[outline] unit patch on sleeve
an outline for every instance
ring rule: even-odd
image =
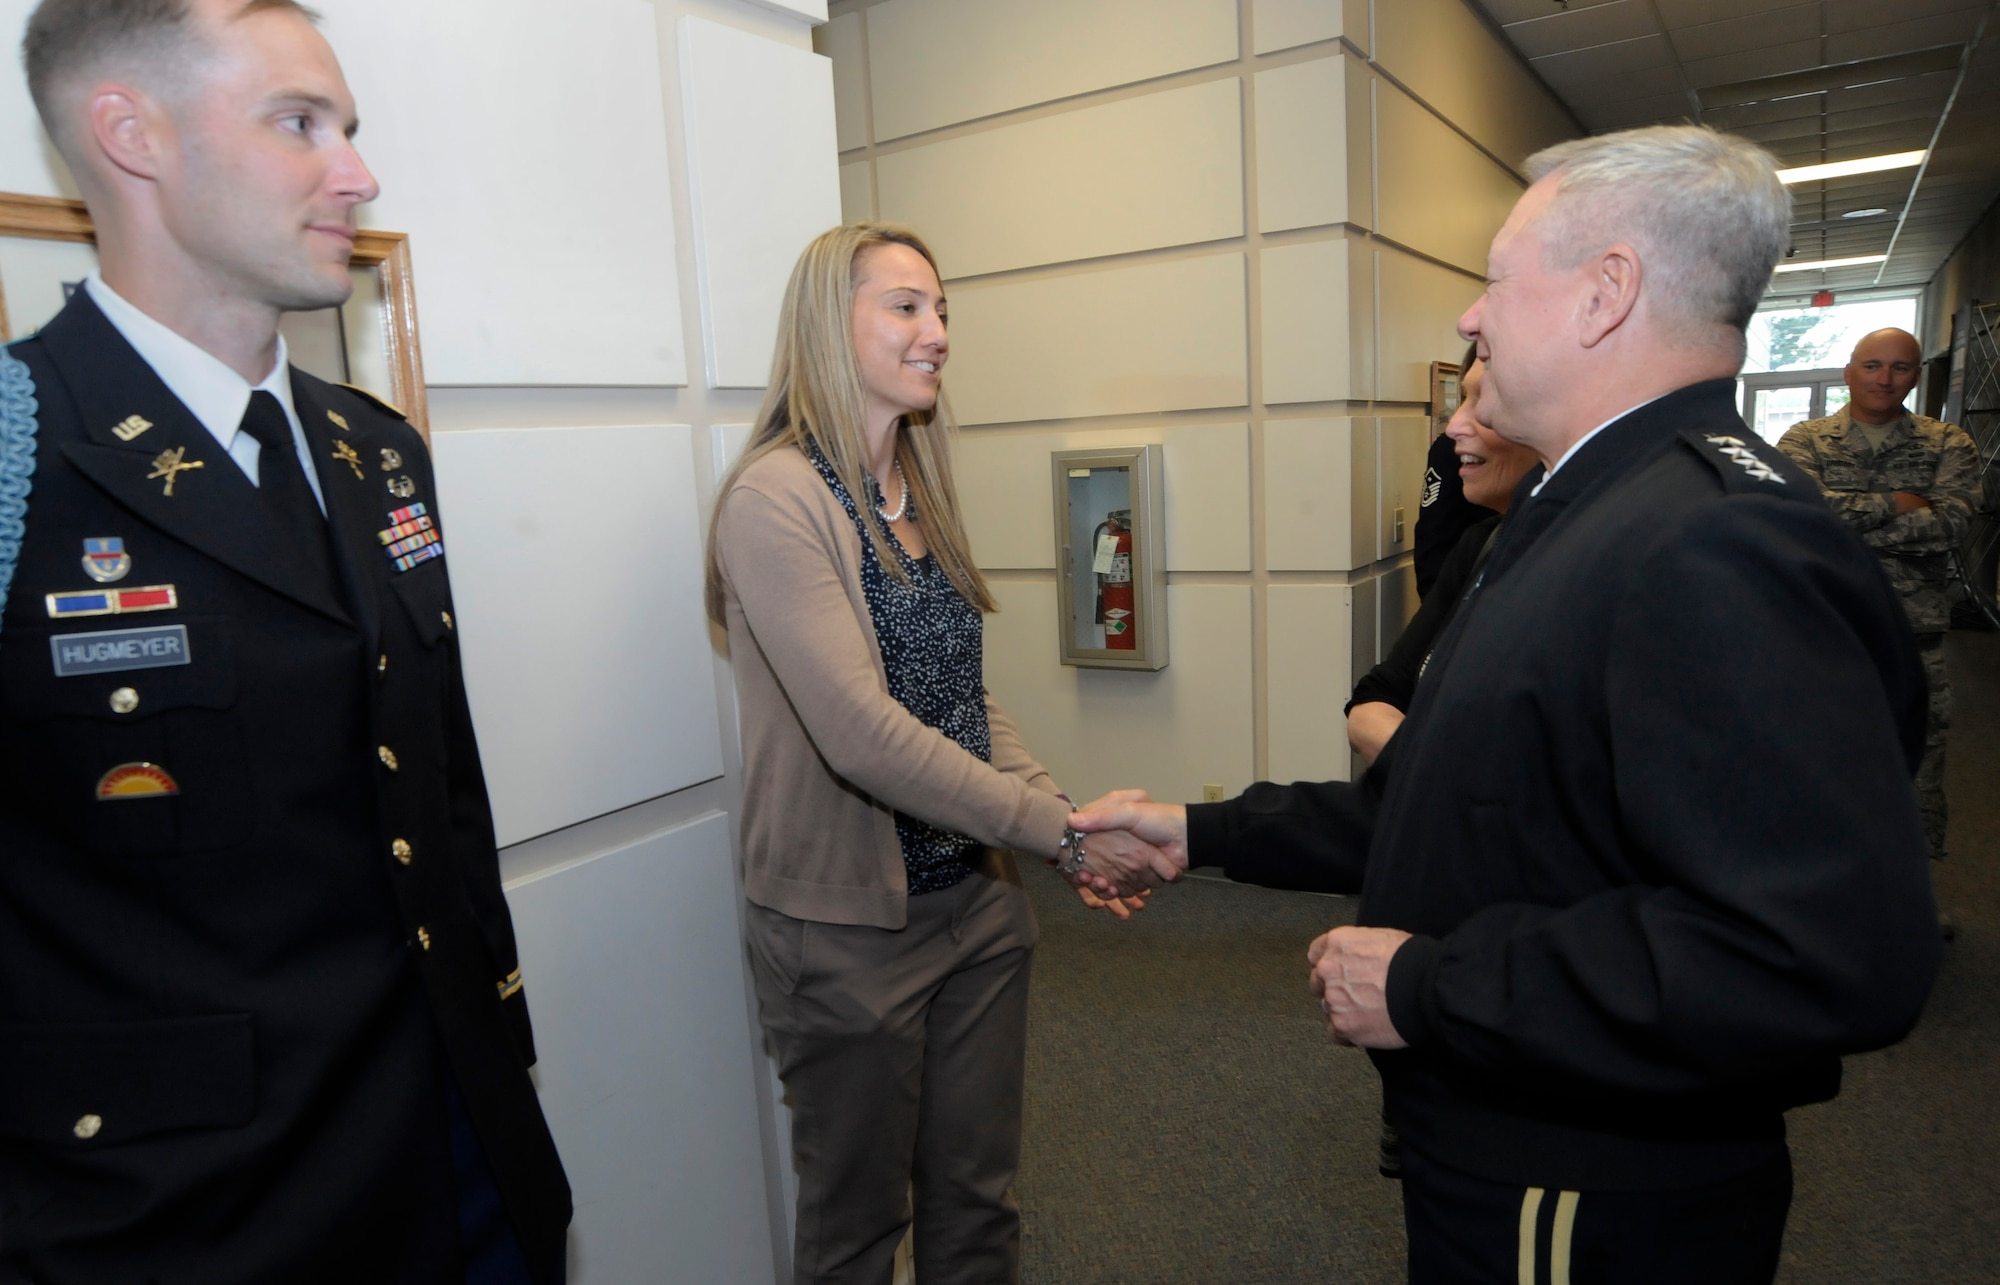
[[[96,787],[95,794],[97,801],[114,801],[178,795],[180,791],[177,782],[165,769],[149,762],[131,762],[116,766],[104,773]]]
[[[423,503],[417,503],[388,513],[390,526],[378,532],[378,539],[398,572],[405,572],[422,563],[444,555],[441,537]]]

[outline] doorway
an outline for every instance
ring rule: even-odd
[[[1765,440],[1773,445],[1796,423],[1833,414],[1846,405],[1849,395],[1841,368],[1749,374],[1739,378],[1738,408],[1746,423]]]

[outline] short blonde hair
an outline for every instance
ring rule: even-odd
[[[784,294],[768,389],[744,452],[719,488],[715,516],[711,518],[706,578],[707,609],[714,620],[723,620],[723,589],[714,538],[722,504],[741,472],[773,450],[816,446],[856,504],[867,537],[884,569],[898,581],[907,579],[870,497],[864,429],[865,387],[852,336],[852,314],[863,255],[881,246],[903,245],[917,252],[937,271],[935,256],[914,230],[889,223],[857,222],[830,229],[810,242],[796,263]],[[895,452],[911,491],[916,521],[933,558],[963,598],[982,612],[998,608],[972,557],[959,510],[950,458],[950,440],[956,430],[942,389],[933,410],[905,415],[897,427]]]

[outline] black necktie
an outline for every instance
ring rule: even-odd
[[[334,583],[327,524],[314,495],[303,474],[292,429],[280,402],[268,390],[253,391],[240,428],[260,444],[258,467],[260,495],[285,547],[287,560],[331,590]]]

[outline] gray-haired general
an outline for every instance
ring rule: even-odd
[[[1260,882],[1360,880],[1360,920],[1311,944],[1312,980],[1337,1038],[1370,1049],[1383,1079],[1387,1120],[1401,1136],[1412,1281],[1765,1282],[1775,1275],[1792,1185],[1784,1112],[1838,1092],[1841,1056],[1898,1041],[1915,1023],[1940,960],[1921,819],[1909,776],[1924,737],[1925,685],[1901,606],[1870,552],[1834,517],[1810,478],[1744,426],[1733,402],[1746,325],[1787,242],[1790,201],[1766,152],[1699,127],[1657,127],[1562,144],[1528,162],[1534,182],[1492,244],[1486,292],[1460,320],[1487,368],[1477,414],[1544,462],[1524,480],[1488,561],[1431,656],[1404,723],[1359,785],[1256,785],[1235,801],[1180,808],[1113,794],[1072,819],[1079,828],[1132,827],[1180,860]]]

